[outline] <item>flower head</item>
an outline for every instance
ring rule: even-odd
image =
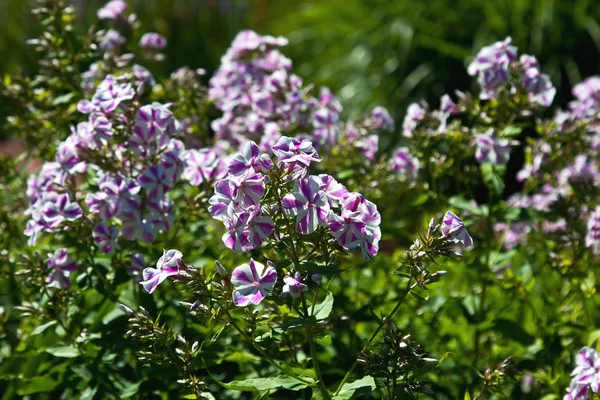
[[[179,265],[183,256],[180,251],[173,249],[168,251],[163,250],[163,254],[158,260],[155,268],[148,267],[143,270],[143,281],[140,282],[146,291],[151,294],[161,282],[162,282],[168,277],[177,275],[179,272]]]
[[[300,273],[296,272],[297,273],[293,276],[288,275],[283,278],[284,286],[281,294],[284,296],[288,294],[295,298],[300,297],[301,293],[308,291],[308,286],[302,283],[302,279]]]
[[[149,32],[151,33],[146,33],[141,37],[140,42],[140,47],[144,48],[155,49],[162,49],[166,47],[167,43],[166,39],[163,35],[153,32]]]
[[[471,246],[473,242],[464,225],[463,221],[451,211],[447,211],[444,216],[442,224],[442,237],[445,237],[456,242],[462,242],[465,247]]]
[[[107,3],[101,8],[97,11],[97,17],[100,19],[118,19],[123,13],[127,7],[126,1],[121,0],[112,0]]]
[[[328,198],[325,193],[320,188],[321,181],[318,177],[311,176],[307,179],[300,179],[295,182],[293,192],[285,196],[282,200],[282,206],[284,211],[287,215],[296,216],[296,226],[298,231],[304,234],[309,234],[314,232],[319,225],[324,226],[327,224],[327,217],[330,210],[330,206]]]
[[[49,285],[48,286],[64,289],[68,288],[70,283],[69,280],[70,275],[77,270],[77,264],[70,257],[66,248],[57,249],[53,254],[48,254],[49,257],[47,263],[52,270],[46,281]]]
[[[314,148],[311,141],[307,139],[301,140],[284,136],[280,138],[276,145],[273,148],[273,152],[278,158],[279,165],[284,167],[293,174],[292,178],[296,179],[306,176],[308,172],[308,168],[312,162],[319,162],[321,161],[320,157]]]
[[[594,393],[599,393],[600,389],[600,354],[592,348],[584,347],[578,352],[576,359],[576,366],[571,374],[573,377],[571,384],[567,391],[567,395],[563,398],[566,400],[581,400],[588,399],[590,390]]]
[[[476,135],[476,145],[477,147],[475,155],[476,160],[481,163],[489,162],[496,165],[503,165],[507,163],[509,159],[511,148],[508,140],[504,139],[497,139],[492,136],[492,130],[490,130],[485,133]]]
[[[249,263],[240,265],[233,270],[231,277],[231,283],[234,288],[233,293],[233,301],[236,306],[245,306],[251,304],[257,305],[272,291],[277,279],[277,271],[270,262],[266,267],[262,264],[251,259]]]

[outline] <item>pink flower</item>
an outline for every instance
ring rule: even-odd
[[[240,265],[233,270],[231,277],[231,283],[234,288],[233,293],[233,301],[236,306],[245,306],[251,303],[255,305],[259,304],[272,290],[277,280],[277,272],[272,263],[268,262],[267,268],[262,264],[251,259],[249,263]]]
[[[327,226],[327,219],[330,209],[328,198],[320,188],[320,182],[317,177],[311,176],[307,179],[300,179],[295,182],[293,192],[285,196],[282,200],[283,211],[288,215],[292,216],[296,216],[296,227],[298,231],[304,234],[309,234],[314,232],[320,224],[322,226]]]
[[[490,130],[485,133],[476,135],[476,143],[477,149],[475,155],[476,160],[481,163],[488,162],[497,165],[503,165],[507,163],[509,159],[511,149],[510,147],[509,140],[503,139],[497,139],[492,136],[492,130]]]
[[[246,222],[246,227],[245,232],[248,237],[248,242],[251,247],[243,250],[248,251],[255,247],[259,246],[275,231],[275,226],[271,217],[262,215],[260,208],[257,206],[252,206],[247,211],[249,216]]]
[[[300,274],[301,273],[297,272],[293,277],[288,275],[283,278],[284,286],[282,292],[282,296],[289,294],[293,297],[296,298],[300,297],[302,292],[308,291],[308,286],[302,283],[302,279]]]
[[[473,243],[472,239],[468,233],[461,219],[452,212],[451,211],[447,211],[444,216],[442,224],[442,236],[457,242],[462,242],[465,247],[470,247]]]
[[[378,244],[381,237],[381,230],[379,226],[381,222],[381,217],[375,204],[365,199],[364,196],[358,193],[349,193],[342,202],[342,209],[346,211],[356,212],[360,212],[360,218],[364,225],[364,233],[360,239],[360,244],[364,258],[368,260],[375,256],[378,252]]]
[[[182,252],[173,249],[168,251],[163,250],[163,254],[158,260],[155,268],[148,267],[143,270],[143,281],[140,282],[146,291],[151,294],[161,282],[162,282],[168,277],[177,275],[179,272],[179,264],[182,258]]]
[[[70,283],[69,278],[71,274],[77,270],[77,265],[70,257],[66,248],[56,249],[55,254],[48,254],[49,257],[47,261],[48,265],[52,270],[46,281],[50,287],[55,287],[63,289],[68,288]]]

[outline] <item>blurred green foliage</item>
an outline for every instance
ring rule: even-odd
[[[521,52],[537,55],[546,73],[550,74],[558,90],[557,103],[564,105],[569,100],[571,87],[583,77],[595,74],[600,64],[600,2],[589,0],[494,0],[431,0],[427,2],[374,0],[288,1],[248,0],[129,0],[129,5],[143,23],[143,29],[165,34],[170,41],[165,64],[150,66],[155,73],[170,72],[183,65],[206,68],[210,75],[218,66],[221,56],[239,29],[250,28],[264,34],[282,35],[291,39],[286,53],[294,62],[296,72],[307,81],[328,86],[339,95],[348,115],[356,115],[369,106],[380,104],[389,108],[396,119],[400,121],[409,100],[422,98],[436,105],[440,95],[457,89],[466,90],[475,82],[466,74],[465,65],[471,55],[485,44],[511,36]],[[27,38],[35,36],[37,29],[29,12],[32,1],[3,0],[0,4],[0,73],[12,72],[19,66],[27,72],[35,68],[34,52],[22,45]],[[82,28],[98,23],[95,14],[104,0],[74,0]],[[0,104],[0,117],[7,115],[5,102]]]

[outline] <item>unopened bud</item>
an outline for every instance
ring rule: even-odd
[[[131,317],[132,316],[136,316],[132,309],[131,309],[123,304],[120,304],[119,306],[127,315]]]
[[[447,274],[447,271],[445,271],[441,270],[443,271],[438,271],[432,274],[429,279],[430,282],[436,282],[440,280],[441,278]]]
[[[227,276],[227,271],[219,261],[215,261],[215,263],[217,271],[222,278],[228,277]]]
[[[322,279],[322,274],[316,273],[315,273],[311,275],[311,279],[316,282],[320,282]]]

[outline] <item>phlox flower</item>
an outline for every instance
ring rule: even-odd
[[[112,29],[109,29],[100,39],[99,46],[101,50],[106,51],[110,51],[115,49],[120,46],[126,42],[126,40],[119,32]]]
[[[228,209],[234,210],[238,210],[240,206],[238,199],[238,187],[232,183],[230,179],[226,178],[217,182],[214,189],[215,193],[209,200],[210,205],[208,209],[210,214],[216,219],[223,219]]]
[[[368,125],[375,129],[379,129],[391,132],[395,131],[395,123],[391,116],[386,108],[378,106],[372,110]]]
[[[65,248],[61,248],[56,250],[53,254],[48,254],[47,264],[52,269],[46,281],[50,287],[55,287],[64,289],[68,288],[70,283],[69,280],[70,275],[77,270],[77,265],[68,254],[68,250]]]
[[[126,1],[121,0],[112,0],[107,3],[101,8],[97,12],[97,17],[100,19],[118,19],[123,13],[127,7]]]
[[[360,219],[364,224],[363,235],[359,237],[359,241],[364,258],[368,260],[375,256],[378,252],[378,244],[381,237],[381,230],[379,226],[381,222],[381,217],[376,205],[370,201],[366,200],[360,193],[352,192],[347,195],[344,199],[341,206],[344,211],[356,212],[360,212]]]
[[[229,174],[237,177],[255,173],[265,174],[275,166],[267,154],[261,154],[259,147],[255,142],[249,140],[242,148],[240,152],[235,154],[230,160],[228,170]]]
[[[246,207],[254,205],[258,205],[265,192],[265,183],[262,175],[255,173],[233,178],[232,177],[231,183],[237,187],[237,199],[242,207]]]
[[[576,357],[576,366],[571,374],[573,378],[565,396],[563,400],[584,400],[589,398],[589,390],[593,393],[599,393],[600,389],[600,355],[595,349],[584,347],[578,353]]]
[[[551,82],[549,76],[540,72],[538,63],[534,56],[522,55],[520,59],[521,64],[525,67],[521,80],[521,84],[526,91],[531,102],[536,103],[544,107],[549,107],[553,101],[556,91]]]
[[[411,155],[409,149],[406,147],[400,147],[395,150],[389,160],[389,165],[391,170],[396,173],[408,182],[413,182],[416,180],[420,164],[419,160],[415,157]]]
[[[414,132],[418,126],[425,118],[427,111],[424,107],[417,103],[411,103],[408,108],[406,115],[403,122],[403,135],[411,139],[414,135]]]
[[[162,198],[166,192],[170,189],[172,182],[166,170],[163,165],[160,164],[156,165],[151,165],[145,168],[138,178],[140,184],[146,191],[151,198]]]
[[[447,238],[456,242],[462,242],[465,247],[472,246],[473,242],[464,225],[463,221],[451,211],[447,211],[444,216],[441,228],[442,230],[442,236]]]
[[[163,35],[153,32],[145,33],[140,39],[139,45],[143,48],[154,49],[162,49],[166,47],[167,43],[166,39]]]
[[[332,176],[325,174],[321,174],[318,176],[320,189],[324,192],[328,199],[331,206],[337,206],[348,193],[348,189],[343,185],[336,181]]]
[[[143,280],[142,273],[146,267],[146,263],[143,255],[139,253],[132,254],[131,264],[127,268],[127,272],[130,276],[134,277],[137,283],[141,282]]]
[[[249,212],[242,212],[236,213],[233,209],[228,209],[226,213],[222,216],[222,220],[227,230],[227,232],[221,237],[225,246],[235,252],[241,252],[249,250],[254,247],[248,242],[248,235],[246,231],[247,223],[250,216]]]
[[[94,240],[99,247],[101,251],[107,254],[113,254],[116,250],[120,248],[117,242],[117,238],[119,233],[119,229],[115,227],[110,227],[104,222],[100,222],[94,229],[92,233]]]
[[[296,272],[294,276],[287,275],[283,278],[284,286],[281,295],[284,296],[288,294],[295,298],[300,297],[302,292],[308,291],[308,286],[302,283],[302,279],[300,273]]]
[[[135,95],[135,92],[130,83],[119,83],[120,78],[116,78],[112,75],[108,75],[97,88],[91,102],[84,100],[80,101],[77,107],[80,112],[87,114],[97,110],[98,111],[109,114],[113,112],[119,107],[122,102],[133,99]]]
[[[157,286],[170,276],[176,276],[179,272],[179,264],[183,256],[181,252],[172,248],[170,251],[163,250],[163,254],[158,260],[155,268],[148,267],[143,270],[143,281],[140,282],[146,291],[151,294],[155,290]]]
[[[204,182],[213,179],[215,172],[219,167],[220,161],[218,156],[215,151],[209,148],[204,148],[202,149],[195,149],[189,150],[185,153],[184,157],[186,164],[183,171],[182,177],[190,182],[194,186],[199,186]]]
[[[490,130],[482,134],[476,134],[476,145],[477,147],[475,155],[476,160],[481,163],[489,162],[495,165],[505,165],[509,159],[511,150],[509,140],[505,139],[497,139],[492,136],[492,130]]]
[[[262,214],[259,206],[252,206],[246,211],[249,215],[246,221],[246,226],[245,233],[247,236],[248,245],[252,247],[244,250],[245,252],[255,247],[259,246],[274,232],[275,228],[274,222],[271,217]]]
[[[494,97],[502,85],[508,82],[509,76],[509,64],[517,59],[517,48],[510,45],[512,40],[509,36],[503,41],[482,48],[468,67],[468,73],[472,76],[478,75],[478,81],[481,87],[480,99],[489,99]]]
[[[586,247],[590,248],[594,254],[600,254],[600,205],[592,212],[588,219],[587,228],[587,233],[585,239],[585,243]]]
[[[293,174],[291,178],[295,179],[303,177],[308,173],[308,168],[312,162],[319,162],[321,161],[320,157],[314,148],[311,141],[307,139],[302,140],[283,136],[279,140],[273,148],[273,152],[278,158],[278,164],[284,167]]]
[[[347,250],[351,250],[359,246],[366,232],[365,228],[365,224],[362,220],[362,213],[358,211],[343,210],[340,216],[331,212],[328,219],[330,230],[337,243]]]
[[[65,220],[69,221],[73,221],[79,218],[83,215],[81,208],[77,203],[70,201],[68,194],[64,193],[62,194],[57,194],[46,197],[43,207],[43,215],[45,220],[51,227],[56,228]]]
[[[320,224],[322,226],[327,226],[327,217],[330,210],[330,206],[328,198],[325,193],[320,188],[320,181],[318,177],[311,176],[306,179],[299,179],[295,181],[293,191],[282,199],[282,204],[283,210],[287,215],[296,216],[296,227],[298,231],[304,234],[309,234],[314,232]]]
[[[251,259],[249,263],[240,265],[233,270],[231,277],[231,283],[233,287],[233,301],[236,306],[245,306],[249,304],[257,305],[272,291],[277,279],[277,271],[270,262],[266,267],[262,264]]]

